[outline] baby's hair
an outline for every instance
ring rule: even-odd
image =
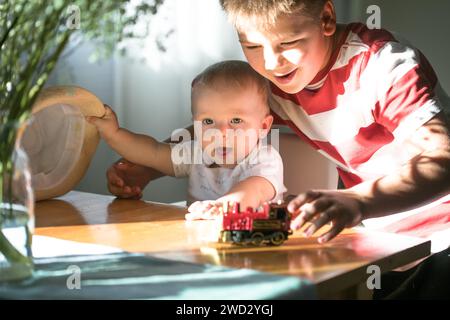
[[[274,26],[277,18],[281,15],[294,13],[309,16],[314,18],[318,18],[321,11],[328,0],[219,0],[222,7],[227,14],[230,21],[238,30],[247,24],[250,23],[264,29]]]
[[[259,74],[246,62],[237,60],[229,60],[213,64],[196,76],[192,82],[192,97],[203,87],[217,90],[232,89],[239,88],[237,89],[247,88],[252,85],[254,85],[265,103],[267,108],[267,112],[269,112],[268,102],[269,94],[269,85],[267,80]]]

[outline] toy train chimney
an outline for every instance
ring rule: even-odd
[[[232,212],[233,214],[237,214],[240,213],[240,203],[238,202],[233,202]]]
[[[266,201],[263,205],[263,207],[264,213],[268,215],[270,210],[270,204],[267,202]]]

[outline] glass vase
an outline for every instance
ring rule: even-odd
[[[20,143],[16,143],[10,156],[5,155],[5,150],[2,150],[2,158],[0,164],[0,184],[1,189],[0,208],[0,281],[6,281],[23,279],[33,274],[33,264],[31,248],[32,235],[34,230],[34,198],[31,179],[31,173],[27,155],[20,145]]]

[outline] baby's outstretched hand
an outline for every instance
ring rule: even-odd
[[[185,216],[185,220],[213,220],[220,216],[222,212],[221,207],[222,209],[222,202],[212,201],[197,201],[190,205],[188,209],[189,212]]]
[[[90,116],[86,116],[86,120],[90,123],[96,126],[101,136],[106,140],[112,137],[117,130],[118,132],[119,126],[117,117],[115,113],[109,106],[105,104],[105,114],[101,117]]]

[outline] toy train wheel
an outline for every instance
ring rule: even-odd
[[[271,243],[274,245],[280,245],[285,241],[286,237],[285,237],[284,233],[280,232],[276,232],[274,233],[273,233],[270,239]]]
[[[257,233],[252,234],[251,239],[251,243],[254,245],[260,245],[264,239],[264,235],[260,232],[255,232]]]
[[[231,231],[221,231],[219,239],[219,242],[224,242],[222,243],[231,242],[232,240],[232,238]]]

